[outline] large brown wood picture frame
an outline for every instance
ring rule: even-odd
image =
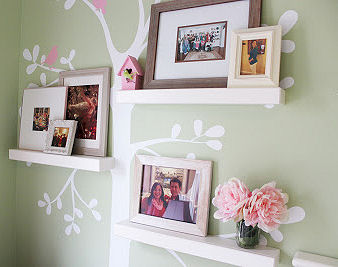
[[[144,81],[144,89],[166,89],[189,88],[225,88],[227,84],[227,77],[199,78],[169,79],[154,79],[157,50],[157,43],[159,31],[160,17],[161,13],[206,6],[234,2],[244,0],[174,0],[176,1],[171,1],[152,5],[151,10],[150,26],[149,30],[147,54],[147,58]],[[262,0],[250,0],[249,7],[248,27],[251,28],[259,27],[261,18],[261,6]]]

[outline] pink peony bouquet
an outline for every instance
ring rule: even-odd
[[[280,225],[280,224],[288,220],[288,210],[286,204],[288,201],[288,195],[281,192],[283,190],[276,188],[276,182],[271,182],[262,186],[260,189],[256,189],[251,192],[243,182],[236,178],[231,178],[230,180],[222,185],[218,185],[215,191],[215,196],[212,201],[213,205],[218,209],[214,214],[214,218],[225,222],[231,220],[237,222],[244,220],[246,226],[251,226],[255,227],[257,225],[262,230],[269,233],[277,229]]]

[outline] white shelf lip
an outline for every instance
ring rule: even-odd
[[[176,232],[144,225],[131,222],[127,220],[114,225],[114,234],[121,237],[159,247],[209,259],[238,266],[263,267],[277,267],[279,260],[280,250],[278,249],[266,247],[260,247],[256,249],[243,249],[238,247],[234,240],[222,238],[223,237],[214,236],[200,237]]]
[[[338,259],[327,257],[309,253],[298,251],[295,255],[292,262],[293,266],[298,267],[338,267]]]
[[[98,172],[110,170],[114,167],[114,158],[110,157],[100,157],[77,155],[67,156],[61,155],[44,153],[40,151],[27,150],[19,149],[9,149],[9,159],[14,160],[34,163],[53,166],[78,169]]]
[[[275,88],[213,88],[179,89],[172,89],[130,90],[119,90],[116,94],[116,103],[127,104],[258,104],[262,105],[269,104],[285,104],[285,91],[279,87]]]

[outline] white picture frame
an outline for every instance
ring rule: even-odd
[[[78,122],[74,120],[55,120],[50,122],[43,152],[47,153],[56,154],[67,155],[67,156],[71,155],[75,136],[76,131],[76,127]]]
[[[281,52],[281,43],[282,29],[280,25],[274,26],[256,28],[239,30],[232,31],[231,42],[231,47],[230,62],[228,82],[228,88],[274,88],[279,87],[280,64]],[[259,50],[264,51],[265,55],[261,55],[262,52],[258,53],[259,55],[255,57],[257,63],[251,64],[252,56],[249,42],[255,43],[256,48],[259,41],[265,42],[259,48]],[[246,71],[249,70],[246,66],[250,66],[250,71]],[[258,66],[261,69],[257,72]],[[261,56],[261,60],[257,58]]]
[[[89,138],[79,134],[79,131],[84,128],[82,122],[78,119],[79,122],[77,127],[78,129],[77,135],[84,138],[79,138],[75,137],[73,152],[76,154],[94,156],[106,156],[107,148],[108,125],[110,96],[111,68],[107,67],[102,68],[77,70],[71,71],[60,72],[59,77],[59,84],[68,87],[68,93],[66,105],[66,114],[65,119],[70,120],[75,119],[74,114],[70,115],[69,111],[70,91],[74,87],[98,86],[97,92],[98,90],[95,106],[96,104],[96,113],[95,122],[96,120],[95,138]],[[92,121],[92,118],[86,121]]]
[[[64,119],[65,113],[67,93],[67,87],[49,87],[47,88],[30,88],[24,89],[23,94],[20,128],[19,149],[43,151],[44,145],[49,123],[51,120]]]
[[[210,161],[177,158],[159,157],[142,155],[138,155],[135,157],[134,174],[134,184],[130,201],[130,221],[133,222],[152,226],[189,234],[200,236],[206,236],[208,228],[209,208],[211,184],[212,172],[212,162]],[[146,199],[141,197],[144,193],[145,184],[143,183],[148,176],[144,174],[146,166],[165,168],[169,168],[189,170],[195,171],[193,181],[198,182],[198,186],[192,185],[184,187],[186,191],[195,187],[194,190],[196,197],[194,197],[196,205],[193,206],[195,220],[188,222],[184,220],[169,219],[166,215],[166,211],[170,212],[168,206],[172,206],[169,199],[165,195],[164,197],[168,200],[166,209],[161,217],[149,215],[147,212],[142,212],[142,205]],[[189,218],[193,218],[190,215],[191,203],[194,203],[190,197],[189,201],[183,201],[188,199],[186,198],[174,200],[173,204],[180,204],[184,202],[189,202]],[[156,180],[151,180],[152,182],[148,183],[149,188],[155,185]],[[181,185],[184,188],[183,182]]]

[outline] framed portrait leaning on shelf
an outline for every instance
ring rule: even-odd
[[[68,87],[67,91],[66,120],[74,120],[78,121],[73,152],[77,154],[96,156],[106,156],[108,126],[109,106],[110,84],[111,72],[111,68],[99,68],[97,69],[88,69],[62,72],[59,74],[60,84]]]
[[[235,29],[251,28],[260,26],[261,6],[261,0],[209,0],[205,1],[185,0],[175,0],[152,5],[148,41],[147,60],[144,81],[144,89],[196,88],[225,88],[227,83],[230,48],[230,32]]]
[[[134,190],[132,191],[131,200],[130,221],[185,233],[201,236],[206,236],[207,232],[210,196],[210,192],[212,169],[212,162],[208,161],[185,159],[148,156],[142,155],[138,155],[135,159],[135,165]]]
[[[24,89],[23,95],[20,127],[19,148],[33,150],[42,151],[44,147],[46,135],[49,128],[50,120],[64,119],[65,114],[67,87],[49,87],[47,88],[32,88]]]

